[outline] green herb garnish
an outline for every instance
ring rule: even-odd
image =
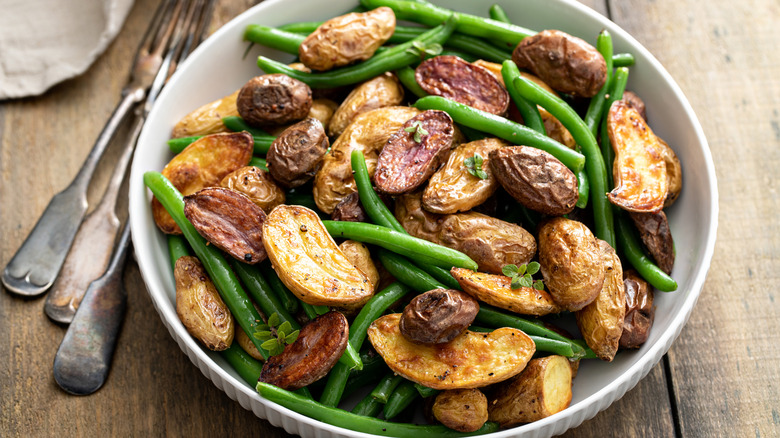
[[[292,331],[292,326],[288,320],[280,324],[280,319],[278,313],[273,313],[268,319],[268,323],[258,325],[255,335],[259,340],[263,341],[261,347],[269,352],[270,355],[277,355],[281,353],[286,345],[294,343],[297,339],[299,334],[299,330]]]
[[[467,170],[470,174],[483,180],[488,178],[487,173],[482,169],[484,160],[479,154],[475,153],[473,156],[464,160],[463,163]]]
[[[517,289],[523,287],[532,287],[538,290],[544,290],[544,285],[542,280],[533,280],[532,276],[538,272],[540,268],[540,264],[536,261],[518,266],[513,264],[505,265],[502,269],[503,274],[511,278],[511,289]]]
[[[404,128],[405,132],[414,133],[414,141],[417,143],[421,143],[423,135],[429,135],[428,131],[423,128],[422,123],[420,120],[414,122],[411,126]]]
[[[436,43],[428,44],[418,41],[412,42],[412,46],[406,49],[407,53],[418,55],[422,57],[426,57],[425,55],[432,57],[438,55],[442,52],[443,48],[441,44]]]

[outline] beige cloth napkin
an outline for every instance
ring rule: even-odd
[[[83,73],[107,47],[120,30],[129,11],[133,4],[133,0],[0,0],[0,89],[0,99],[39,95],[55,84]]]

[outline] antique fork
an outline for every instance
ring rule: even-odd
[[[122,284],[122,275],[126,254],[130,246],[130,229],[128,220],[113,252],[109,267],[101,277],[90,284],[77,310],[56,354],[53,368],[55,380],[65,391],[77,395],[91,394],[101,387],[107,378],[120,329],[126,310],[127,294]],[[214,0],[196,0],[191,2],[183,18],[178,21],[172,42],[149,91],[145,106],[137,111],[136,121],[126,147],[132,150],[137,140],[144,122],[166,80],[179,64],[199,42],[208,25]],[[117,165],[116,173],[124,175],[129,159],[125,154]],[[113,238],[103,241],[99,252],[110,254],[114,243]],[[116,194],[108,192],[106,196],[116,198]],[[116,189],[111,186],[106,192]],[[90,249],[99,243],[93,242]],[[108,215],[113,216],[113,208]]]
[[[86,191],[101,157],[122,122],[134,107],[144,99],[163,61],[163,53],[167,48],[185,0],[166,0],[159,8],[138,49],[131,72],[131,79],[123,91],[123,97],[103,129],[76,177],[66,189],[54,196],[31,232],[3,271],[2,282],[9,291],[22,295],[35,296],[46,291],[53,283],[62,266],[87,209]]]

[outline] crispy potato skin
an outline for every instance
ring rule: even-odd
[[[268,74],[252,78],[243,86],[239,92],[236,102],[239,114],[248,123],[255,126],[276,125],[299,121],[306,117],[312,107],[312,91],[305,83],[283,74]]]
[[[467,269],[453,267],[451,273],[465,292],[482,302],[520,314],[540,316],[559,312],[562,310],[547,292],[530,287],[511,288],[511,279],[503,275],[498,275],[475,272]]]
[[[399,324],[400,331],[409,341],[425,344],[440,344],[450,342],[466,330],[474,320],[479,310],[479,305],[477,301],[467,294],[456,290],[444,289],[435,289],[416,296],[404,309]]]
[[[436,396],[432,409],[432,413],[437,420],[447,427],[462,432],[473,432],[481,428],[488,419],[488,409],[487,398],[479,389],[460,389],[445,391]]]
[[[257,348],[254,344],[249,338],[247,334],[243,331],[244,330],[240,328],[235,330],[235,340],[243,350],[253,358],[263,363],[265,360]]]
[[[599,245],[605,261],[605,279],[602,289],[596,299],[591,303],[575,313],[577,324],[587,344],[601,360],[611,362],[617,351],[622,333],[626,309],[626,298],[621,261],[614,250],[606,241],[599,240]]]
[[[593,301],[602,289],[605,276],[605,269],[602,253],[597,240],[586,226],[579,222],[561,217],[556,217],[543,223],[539,230],[539,260],[545,284],[554,300],[565,310],[575,311],[581,309]]]
[[[185,196],[194,193],[203,188],[218,185],[222,178],[234,171],[247,165],[252,156],[254,142],[252,136],[248,133],[223,133],[208,135],[194,142],[177,155],[166,165],[161,173]],[[152,198],[152,211],[155,222],[160,230],[168,234],[181,234],[181,230],[156,198]]]
[[[204,105],[187,115],[177,122],[172,132],[172,138],[186,137],[191,136],[199,136],[228,131],[222,122],[222,118],[230,116],[238,116],[236,101],[239,92],[238,90],[230,95]]]
[[[363,305],[373,294],[374,286],[364,273],[354,266],[341,251],[335,243],[314,211],[300,206],[279,205],[269,214],[263,226],[263,242],[274,269],[284,284],[304,302],[314,305],[354,308]]]
[[[611,203],[626,210],[641,213],[657,212],[662,209],[667,196],[668,185],[664,152],[655,135],[636,110],[630,107],[624,101],[615,101],[609,109],[607,124],[610,142],[615,153],[613,172],[615,187],[607,196]]]
[[[339,104],[328,98],[314,98],[312,102],[312,106],[307,117],[313,118],[319,120],[324,127],[328,127],[330,123],[339,105]]]
[[[511,196],[521,204],[533,210],[552,216],[556,216],[570,213],[574,208],[578,200],[577,179],[573,172],[552,155],[539,149],[523,146],[513,146],[497,149],[490,153],[490,166],[499,183]]]
[[[351,167],[351,150],[361,150],[365,157],[369,175],[373,175],[379,154],[391,135],[395,133],[407,120],[417,115],[420,111],[411,107],[392,106],[373,110],[359,115],[345,130],[332,145],[331,150],[324,158],[322,167],[315,176],[314,182],[313,195],[318,208],[327,214],[331,214],[337,204],[349,194],[357,191]]]
[[[653,301],[654,295],[653,290],[644,279],[642,279],[635,271],[627,271],[624,276],[624,282],[626,298],[626,314],[624,320],[622,335],[619,342],[620,349],[628,349],[639,348],[647,339],[654,320],[655,309],[653,305]]]
[[[491,151],[510,145],[501,139],[487,138],[482,140],[462,144],[453,150],[444,166],[433,174],[423,192],[422,199],[423,207],[430,212],[441,214],[457,213],[469,210],[483,203],[494,194],[498,187],[498,183],[489,165],[488,156]],[[487,174],[487,179],[482,179],[469,173],[463,163],[467,159],[477,154],[483,158],[482,170]]]
[[[496,390],[490,395],[488,400],[489,420],[497,422],[504,428],[539,420],[561,411],[569,406],[572,396],[572,369],[567,359],[562,356],[553,355],[532,360],[523,371],[509,382],[498,386]]]
[[[331,216],[332,220],[340,221],[363,222],[368,222],[369,219],[361,204],[358,192],[353,192],[348,195],[337,204]]]
[[[668,207],[674,203],[681,193],[682,187],[682,171],[681,164],[674,150],[662,139],[657,137],[659,144],[663,150],[664,161],[666,166],[667,186],[667,195],[664,203],[664,207]]]
[[[624,91],[622,100],[628,104],[628,106],[635,109],[643,120],[647,121],[646,111],[646,107],[644,101],[636,94],[630,91]]]
[[[337,67],[368,59],[373,55],[377,48],[391,37],[395,29],[396,19],[392,10],[387,7],[380,7],[363,13],[351,13],[336,17],[327,21],[305,39],[299,48],[299,57],[302,63],[313,70],[325,71]]]
[[[374,286],[374,291],[379,284],[379,274],[375,264],[371,257],[369,250],[363,243],[352,240],[346,240],[339,245],[339,248],[349,261],[365,275],[371,282]]]
[[[523,370],[535,351],[535,344],[526,334],[519,330],[510,328],[499,328],[490,333],[465,332],[449,343],[432,345],[417,344],[408,340],[401,334],[399,326],[401,314],[391,314],[382,317],[373,322],[368,330],[368,337],[371,343],[392,370],[403,377],[431,388],[443,390],[452,389],[477,388],[508,379]]]
[[[219,186],[242,193],[258,206],[265,212],[269,212],[278,205],[285,203],[285,193],[275,182],[265,170],[252,166],[245,166],[225,176],[221,181]]]
[[[592,46],[583,40],[558,30],[546,30],[522,40],[515,49],[512,55],[513,61],[521,68],[529,70],[557,91],[580,97],[592,97],[597,94],[606,80],[606,62],[599,52]]]
[[[284,130],[272,143],[266,157],[268,170],[272,177],[283,186],[289,188],[299,187],[312,179],[322,165],[322,161],[330,144],[321,122],[314,118],[306,118]]]
[[[213,351],[225,350],[231,346],[234,336],[234,318],[220,296],[199,260],[192,256],[182,256],[175,262],[174,275],[176,286],[176,309],[178,316],[189,333]]]
[[[672,236],[666,215],[662,210],[656,213],[631,213],[629,214],[638,230],[642,241],[650,254],[660,269],[670,275],[673,268],[675,258],[674,245]]]
[[[324,377],[336,363],[347,347],[349,331],[348,321],[344,315],[336,311],[331,311],[318,317],[304,326],[300,331],[297,340],[292,344],[287,345],[282,353],[270,357],[263,366],[260,376],[259,381],[275,385],[283,389],[294,390],[304,387]]]
[[[332,137],[338,137],[344,130],[358,115],[377,108],[399,105],[403,101],[404,93],[403,88],[395,74],[391,72],[386,72],[355,87],[338,107],[332,117],[328,126],[328,135]]]
[[[415,70],[415,78],[420,87],[430,94],[444,97],[489,113],[500,115],[504,114],[508,108],[509,102],[509,94],[491,72],[484,68],[466,61],[456,56],[444,55],[430,58],[422,62]]]
[[[255,264],[265,260],[267,256],[262,241],[262,232],[263,224],[266,218],[264,211],[245,196],[239,192],[220,187],[213,187],[200,190],[194,194],[184,197],[184,214],[201,236],[236,259],[249,264]]]
[[[444,215],[438,215],[425,211],[422,207],[420,192],[400,196],[396,200],[394,214],[406,231],[413,236],[427,240],[463,252],[477,262],[481,272],[501,273],[501,269],[508,264],[522,265],[530,261],[536,251],[536,242],[533,236],[522,227],[479,213],[473,212]]]

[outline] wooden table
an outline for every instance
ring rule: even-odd
[[[614,20],[654,53],[683,89],[703,125],[717,167],[720,195],[720,223],[714,259],[702,295],[685,329],[662,362],[625,397],[565,436],[701,436],[780,436],[780,293],[780,226],[775,209],[780,207],[780,102],[779,5],[769,0],[700,2],[695,0],[617,1],[586,0],[586,4]],[[135,263],[129,261],[124,282],[130,292],[128,312],[108,382],[98,393],[87,397],[71,397],[59,389],[52,378],[52,361],[65,329],[49,321],[43,313],[43,299],[25,300],[2,291],[0,304],[0,436],[144,436],[148,435],[201,436],[282,436],[286,433],[253,416],[212,385],[188,360],[168,334],[154,310]],[[108,50],[84,75],[57,86],[43,96],[0,103],[0,266],[6,265],[54,194],[66,186],[74,176],[120,95],[136,45],[154,10],[154,0],[138,0],[123,30]],[[211,25],[213,29],[249,6],[250,0],[223,0]],[[96,181],[105,183],[110,166],[103,165]],[[103,189],[94,189],[89,195],[93,205]]]

